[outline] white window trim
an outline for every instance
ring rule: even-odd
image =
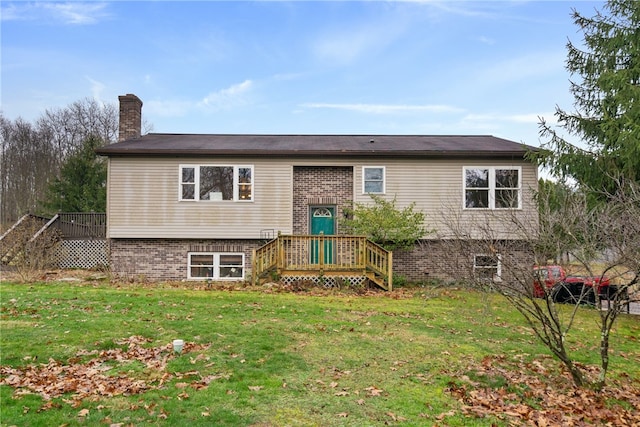
[[[384,166],[362,166],[362,194],[386,194],[386,167]],[[382,169],[382,192],[367,192],[365,189],[365,170],[367,169]]]
[[[179,171],[178,196],[179,201],[192,202],[223,203],[235,202],[248,203],[254,202],[255,198],[255,185],[254,166],[252,165],[209,164],[179,164]],[[233,200],[200,200],[199,186],[200,184],[200,167],[233,167]],[[182,196],[182,187],[184,183],[182,182],[183,170],[185,168],[194,168],[194,199],[184,199]],[[251,171],[251,199],[240,199],[239,195],[240,191],[239,172],[241,168],[250,169]]]
[[[188,252],[187,257],[187,276],[188,280],[209,280],[232,281],[240,281],[244,280],[245,268],[245,253],[227,252]],[[191,274],[191,255],[209,255],[213,256],[213,277],[193,277]],[[238,277],[220,277],[220,257],[226,255],[234,255],[242,257],[242,276]]]
[[[478,210],[522,210],[522,166],[483,166],[479,165],[477,166],[464,166],[462,172],[462,209],[471,211]],[[485,208],[475,207],[466,207],[466,170],[485,169],[489,170],[489,207]],[[496,208],[495,205],[495,195],[496,191],[495,178],[495,170],[518,170],[518,186],[516,189],[518,196],[518,207]]]
[[[493,282],[502,282],[501,259],[502,259],[501,254],[492,254],[478,253],[474,254],[473,263],[473,270],[475,275],[477,270],[492,269],[496,268],[496,272],[492,279]],[[476,261],[477,257],[494,257],[494,255],[497,259],[497,266],[477,266]]]

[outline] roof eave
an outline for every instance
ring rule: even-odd
[[[245,157],[265,156],[270,157],[382,157],[496,157],[524,157],[527,152],[522,150],[512,151],[472,151],[468,150],[462,151],[354,151],[333,152],[318,150],[282,150],[278,151],[268,150],[189,150],[169,149],[160,151],[156,150],[117,149],[113,150],[104,147],[96,150],[97,154],[110,157],[116,156],[185,157],[204,155],[232,157],[232,156]]]

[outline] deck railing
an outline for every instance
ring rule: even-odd
[[[52,225],[59,230],[66,239],[87,239],[106,238],[106,213],[89,213],[79,212],[77,213],[58,213],[58,220]]]
[[[278,237],[254,251],[253,256],[252,275],[254,284],[260,278],[271,272],[279,276],[286,275],[296,275],[314,273],[322,274],[331,273],[358,274],[366,276],[380,284],[384,283],[384,287],[390,289],[392,281],[392,253],[371,241],[364,236],[332,235],[279,235]]]

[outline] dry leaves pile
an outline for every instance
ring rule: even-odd
[[[165,372],[167,361],[174,356],[172,344],[156,347],[144,347],[150,340],[140,336],[132,336],[116,342],[127,349],[117,348],[105,350],[81,351],[65,365],[50,358],[47,364],[31,365],[19,368],[0,366],[0,383],[16,388],[16,394],[37,393],[47,400],[68,394],[70,398],[66,402],[78,407],[83,399],[99,396],[107,397],[119,395],[133,395],[158,387],[173,377],[183,377],[187,374]],[[141,362],[146,368],[146,379],[137,379],[123,372],[115,372],[114,365],[120,367],[129,362]],[[183,353],[208,349],[209,345],[202,345],[194,343],[185,343]],[[213,378],[201,377],[191,385],[197,389],[206,387]],[[194,371],[189,373],[191,377],[198,377],[198,373]]]
[[[466,375],[459,376],[460,381],[451,382],[447,391],[461,401],[464,413],[478,417],[492,415],[507,420],[513,425],[558,426],[576,426],[591,425],[614,426],[640,426],[640,383],[630,380],[608,380],[608,386],[600,392],[588,389],[574,387],[568,374],[556,371],[553,367],[547,367],[537,360],[531,363],[519,362],[509,362],[502,356],[485,357],[481,364],[468,367]],[[500,387],[487,387],[485,383],[497,380],[506,384]]]

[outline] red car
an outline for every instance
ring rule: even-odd
[[[545,294],[545,290],[550,290],[557,284],[563,281],[566,277],[565,271],[561,266],[555,265],[550,265],[546,266],[538,266],[534,267],[534,283],[533,296],[537,298],[542,298]]]
[[[587,303],[595,304],[594,286],[597,290],[600,298],[607,299],[617,291],[617,287],[610,285],[610,279],[605,276],[601,277],[579,276],[567,276],[565,271],[561,266],[555,265],[549,265],[547,266],[538,266],[534,267],[534,272],[535,278],[533,292],[534,297],[541,298],[545,296],[545,292],[551,292],[553,301],[562,303],[567,302],[575,303],[579,301]]]

